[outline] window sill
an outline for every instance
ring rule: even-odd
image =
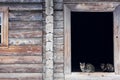
[[[107,76],[105,77],[109,76],[113,76],[116,75],[115,72],[96,72],[92,73],[80,72],[72,72],[71,76],[97,76],[102,77]]]

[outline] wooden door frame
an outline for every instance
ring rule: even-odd
[[[85,76],[86,74],[86,76],[91,75],[98,76],[98,75],[100,76],[105,75],[103,76],[109,75],[111,76],[120,74],[120,62],[119,64],[120,60],[120,50],[119,52],[120,48],[119,46],[120,44],[120,8],[119,4],[120,4],[119,2],[80,2],[78,3],[70,4],[70,3],[68,4],[64,4],[64,47],[65,45],[64,50],[64,68],[65,80],[69,79],[67,80],[69,80],[70,77],[78,76],[83,75]],[[98,74],[97,72],[93,73],[82,73],[78,72],[80,73],[76,72],[78,73],[71,72],[71,11],[84,12],[113,12],[114,16],[114,27],[113,25],[114,29],[113,34],[114,38],[113,36],[114,40],[113,38],[114,42],[114,60],[115,72],[113,73],[106,73],[102,72]]]

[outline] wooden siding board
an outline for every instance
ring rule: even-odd
[[[42,45],[42,38],[9,38],[9,45],[19,46],[28,45]]]
[[[42,30],[9,30],[9,38],[37,38],[42,37]]]
[[[0,48],[0,56],[38,56],[42,55],[42,46],[9,46],[9,48]]]
[[[17,78],[19,80],[25,80],[26,77],[26,80],[29,80],[30,78],[38,78],[35,80],[42,80],[42,73],[0,73],[0,78],[8,78],[12,79],[13,78]],[[27,79],[28,77],[29,79]],[[33,80],[34,80],[35,79],[33,79]]]
[[[30,3],[26,4],[18,3],[20,4],[15,3],[17,4],[13,3],[14,4],[10,3],[6,4],[7,3],[0,3],[0,7],[9,7],[9,10],[12,11],[33,11],[31,10],[35,11],[34,10],[38,11],[39,10],[43,10],[43,8],[42,4],[31,3],[29,4]],[[31,7],[31,5],[32,5],[32,6]]]
[[[64,11],[55,11],[54,16],[55,14],[54,19],[55,20],[63,20],[63,15],[64,17],[63,12]]]
[[[1,64],[0,67],[0,73],[42,73],[43,71],[43,64]]]
[[[42,21],[36,22],[24,22],[20,21],[16,22],[12,21],[14,22],[9,22],[9,30],[26,30],[24,29],[29,30],[35,30],[42,29],[43,25],[42,27]]]
[[[30,12],[23,11],[19,12],[13,12],[9,13],[9,21],[41,21],[43,17],[42,18],[42,13],[34,12]]]
[[[14,64],[12,63],[17,64],[31,64],[34,63],[32,64],[42,63],[42,56],[0,56],[0,64]]]
[[[45,1],[43,0],[0,0],[1,3],[39,3]]]

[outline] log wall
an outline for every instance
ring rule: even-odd
[[[43,21],[45,20],[43,15],[44,9],[44,4],[45,4],[44,0],[0,0],[0,7],[2,6],[9,7],[9,44],[8,48],[0,48],[0,80],[43,80],[43,66],[44,68],[43,59],[43,51],[42,53],[43,38],[42,38],[44,33],[43,32]]]

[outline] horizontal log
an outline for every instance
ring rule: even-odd
[[[57,10],[63,10],[63,3],[55,3],[54,5],[54,9]]]
[[[42,63],[42,56],[0,56],[0,64],[12,64],[10,63],[14,64],[12,63],[17,64],[26,64],[29,63],[27,64],[37,63],[35,64],[40,63]]]
[[[54,73],[54,78],[64,78],[64,74],[62,73]]]
[[[64,41],[63,37],[59,38],[54,38],[54,44],[63,44],[64,42]]]
[[[10,12],[9,15],[9,20],[12,21],[42,21],[42,13],[38,12],[30,12],[22,11],[20,12]]]
[[[55,45],[54,46],[54,51],[57,52],[64,51],[64,45],[62,44],[57,44]]]
[[[54,73],[62,73],[64,68],[63,64],[55,64],[54,67]]]
[[[9,38],[38,38],[42,37],[42,31],[40,30],[9,30]]]
[[[0,73],[0,78],[3,79],[11,79],[24,80],[42,80],[42,73]]]
[[[54,29],[54,37],[59,38],[59,37],[63,37],[64,36],[63,32],[64,33],[63,29]]]
[[[64,17],[63,12],[64,11],[55,11],[55,15],[54,20],[63,20],[63,15]]]
[[[63,29],[64,27],[63,26],[64,24],[63,23],[65,22],[61,21],[54,21],[54,28],[57,29]]]
[[[9,10],[12,11],[25,11],[38,10],[36,11],[44,9],[42,8],[42,4],[37,4],[39,3],[35,4],[37,3],[30,3],[26,4],[28,3],[24,4],[20,3],[22,4],[13,4],[9,3],[9,4],[4,3],[0,3],[0,7],[9,7]],[[32,6],[31,7],[31,5],[32,5]]]
[[[54,0],[54,2],[63,2],[63,0]]]
[[[0,67],[0,73],[42,73],[43,71],[43,64],[1,64]]]
[[[9,38],[9,45],[21,45],[19,46],[24,45],[42,45],[42,38]]]
[[[19,30],[21,29],[22,30],[35,30],[42,29],[42,21],[36,22],[22,22],[18,21],[20,22],[9,22],[9,29],[12,30],[16,30],[14,29]]]
[[[0,56],[38,56],[42,55],[42,46],[9,46],[9,48],[0,48]]]
[[[63,63],[64,61],[64,56],[62,52],[60,51],[56,53],[54,53],[54,62],[57,63]]]
[[[43,0],[0,0],[0,3],[38,3],[43,2]]]
[[[0,78],[0,80],[18,80],[15,78],[11,78],[13,79],[7,78]]]

